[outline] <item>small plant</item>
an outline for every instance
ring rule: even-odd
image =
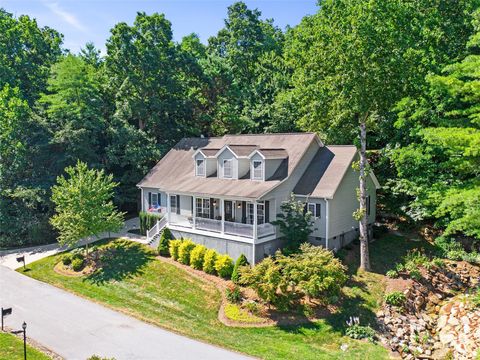
[[[477,288],[474,294],[473,293],[472,302],[475,308],[480,308],[480,288]]]
[[[84,260],[79,258],[74,258],[71,262],[71,266],[73,270],[77,272],[82,270],[84,266]]]
[[[173,260],[178,260],[179,252],[179,248],[182,242],[182,240],[170,240],[169,245],[169,253],[170,255]]]
[[[71,264],[72,260],[72,258],[71,254],[68,254],[68,253],[62,256],[62,263],[67,266]]]
[[[409,274],[412,279],[419,281],[422,277],[421,272],[417,269],[413,269],[409,271]]]
[[[234,303],[240,303],[242,296],[241,291],[239,286],[232,284],[231,284],[226,288],[225,293],[226,297],[229,302]]]
[[[215,269],[218,275],[223,278],[227,279],[231,278],[234,266],[233,260],[230,256],[226,255],[219,255],[215,263]]]
[[[398,278],[398,274],[399,275],[397,271],[392,269],[393,270],[390,270],[386,272],[386,276],[390,278]]]
[[[245,255],[243,254],[240,255],[240,256],[235,263],[235,264],[232,275],[232,280],[234,283],[238,283],[240,278],[240,273],[239,269],[241,266],[245,266],[249,264]]]
[[[421,250],[417,249],[413,249],[406,254],[408,255],[405,255],[404,260],[405,264],[410,263],[412,263],[416,265],[424,265],[424,264],[429,262],[429,259],[427,255]]]
[[[397,263],[395,266],[395,270],[399,273],[405,271],[405,265],[401,263]]]
[[[185,265],[189,265],[190,263],[190,254],[192,250],[196,247],[196,245],[192,240],[188,239],[185,239],[179,247],[178,252],[178,261],[183,264]]]
[[[194,246],[196,247],[191,251],[190,256],[190,266],[195,269],[200,270],[204,269],[203,268],[205,254],[207,250],[208,249],[204,246],[199,244],[199,245]]]
[[[203,267],[203,271],[209,274],[215,274],[215,265],[218,255],[218,253],[213,249],[208,249],[205,254],[204,259]]]
[[[172,234],[170,230],[166,227],[162,230],[162,233],[160,237],[158,248],[158,254],[162,256],[168,256],[169,254],[169,242],[174,239]]]
[[[406,297],[404,293],[397,291],[395,291],[385,295],[385,302],[390,305],[398,307],[402,307],[406,301]]]
[[[259,305],[254,301],[249,301],[244,304],[244,308],[250,312],[251,313],[255,315],[259,315],[260,311]]]
[[[359,317],[350,317],[350,319],[346,321],[347,325],[346,335],[353,339],[367,339],[373,342],[375,338],[375,331],[369,326],[364,326],[360,325]]]

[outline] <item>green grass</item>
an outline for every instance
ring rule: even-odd
[[[31,264],[26,275],[62,288],[154,324],[190,337],[266,359],[383,359],[388,358],[386,350],[379,345],[352,340],[342,335],[345,325],[332,318],[299,326],[280,326],[264,328],[234,328],[223,325],[217,318],[221,297],[214,285],[207,284],[175,266],[156,260],[148,250],[140,244],[133,244],[106,263],[102,271],[86,277],[66,277],[53,271],[55,264],[59,262],[60,255],[46,258]],[[348,344],[348,349],[345,353],[339,348],[344,343]]]
[[[23,341],[12,334],[0,332],[0,359],[7,360],[23,360],[24,356],[23,349]],[[32,360],[46,360],[51,358],[45,354],[27,345],[27,359]]]

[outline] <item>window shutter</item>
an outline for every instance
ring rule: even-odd
[[[161,193],[157,193],[157,196],[158,206],[161,206]]]
[[[269,201],[265,201],[264,204],[264,211],[265,219],[265,223],[269,223],[270,222],[269,219],[270,205]]]
[[[180,195],[176,195],[176,198],[177,214],[180,214]]]
[[[210,198],[210,219],[214,219],[214,206],[213,204],[215,200],[214,198]]]
[[[303,212],[304,216],[307,212],[308,210],[308,204],[306,203],[304,203],[304,207]]]
[[[315,216],[319,218],[321,217],[321,204],[317,203],[316,205],[315,203],[316,212]]]
[[[242,201],[242,223],[246,224],[246,201]]]
[[[152,193],[150,192],[148,192],[148,207],[150,208],[152,204]]]

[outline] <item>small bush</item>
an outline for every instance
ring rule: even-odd
[[[432,264],[438,267],[439,268],[443,268],[445,265],[445,263],[443,259],[439,258],[435,258],[432,260]]]
[[[230,256],[226,255],[219,255],[215,263],[215,269],[218,275],[223,278],[228,279],[230,279],[232,275],[234,266],[233,260]]]
[[[139,218],[140,232],[142,235],[146,235],[147,231],[153,227],[157,221],[161,219],[163,217],[160,215],[151,213],[143,211],[139,213]]]
[[[422,278],[421,272],[417,269],[413,269],[409,271],[409,274],[411,278],[418,281],[419,280]]]
[[[178,260],[179,254],[179,248],[182,242],[182,240],[170,240],[169,243],[169,253],[172,259],[174,260]]]
[[[405,267],[404,264],[400,263],[399,263],[395,265],[395,270],[399,273],[405,271]]]
[[[260,313],[260,309],[258,304],[254,301],[249,301],[244,304],[245,309],[249,311],[251,313],[255,315],[257,315]]]
[[[205,254],[204,259],[203,267],[203,271],[209,274],[215,274],[215,265],[218,255],[218,253],[213,249],[208,249]]]
[[[82,270],[84,266],[84,260],[79,258],[74,258],[71,262],[72,269],[77,272]]]
[[[353,339],[367,339],[371,341],[374,341],[375,336],[375,332],[370,326],[366,326],[356,325],[356,324],[349,327],[348,327],[346,331],[346,335]]]
[[[179,247],[178,252],[178,261],[183,264],[185,265],[189,265],[190,263],[190,255],[191,251],[195,248],[196,244],[191,240],[189,239],[185,239]]]
[[[164,256],[168,256],[169,254],[169,242],[174,239],[172,234],[170,230],[166,227],[162,230],[158,246],[158,251],[159,255]]]
[[[390,278],[398,278],[398,274],[399,275],[397,271],[395,270],[390,270],[386,272],[386,276]]]
[[[242,296],[241,291],[239,286],[235,285],[231,285],[226,288],[225,293],[227,300],[232,303],[240,303]]]
[[[245,255],[243,254],[240,255],[240,256],[235,263],[235,264],[232,275],[232,280],[234,283],[238,283],[240,278],[240,273],[239,269],[241,266],[245,266],[249,265],[249,264]]]
[[[190,256],[190,266],[195,269],[200,270],[204,269],[203,268],[205,254],[207,250],[208,249],[204,246],[199,244],[199,245],[194,246],[196,247],[191,251]]]
[[[422,251],[418,249],[414,249],[410,251],[409,251],[405,257],[404,256],[404,260],[405,264],[410,263],[412,263],[416,265],[423,265],[429,262],[429,259],[427,255]]]
[[[62,256],[62,263],[67,266],[71,264],[72,260],[72,258],[71,254],[68,254],[68,253]]]
[[[385,302],[390,305],[394,306],[399,307],[403,306],[406,300],[405,294],[401,292],[397,291],[395,291],[385,295]]]

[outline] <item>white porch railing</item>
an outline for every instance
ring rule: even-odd
[[[167,222],[166,218],[164,217],[161,218],[161,219],[156,222],[156,223],[151,229],[147,230],[147,241],[150,242],[155,236],[159,234],[162,229],[164,228]]]
[[[240,223],[232,222],[225,221],[224,230],[225,234],[237,235],[252,238],[253,236],[253,225]]]
[[[220,220],[217,220],[205,218],[196,218],[195,220],[197,230],[198,229],[217,232],[221,232],[222,228],[222,224]]]
[[[265,223],[257,226],[257,235],[259,238],[270,235],[275,234],[275,230],[276,230],[275,226],[269,223]]]

